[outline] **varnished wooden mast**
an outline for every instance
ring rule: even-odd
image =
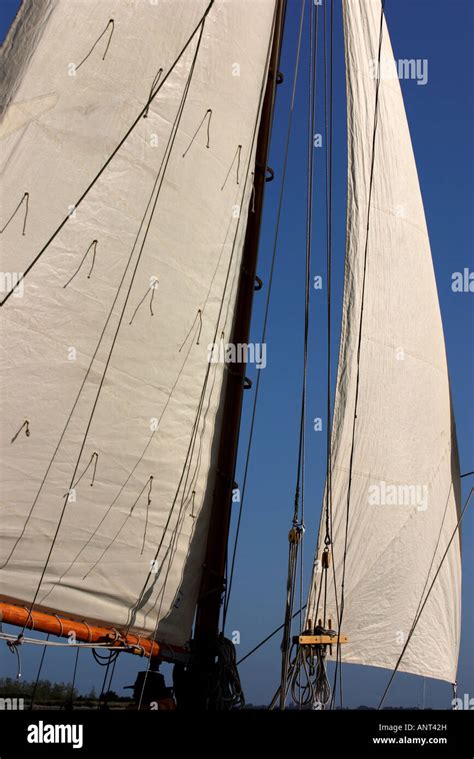
[[[227,372],[223,409],[223,421],[218,450],[217,473],[210,518],[210,524],[195,626],[196,655],[212,661],[214,646],[219,630],[219,620],[225,581],[224,576],[230,523],[232,496],[245,377],[245,363],[234,363]],[[254,211],[249,213],[244,243],[232,334],[230,342],[235,345],[248,342],[251,319],[267,162],[272,124],[278,70],[283,34],[286,0],[277,0],[275,29],[268,75],[256,148]]]

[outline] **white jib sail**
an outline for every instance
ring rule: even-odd
[[[348,635],[349,643],[341,645],[342,661],[388,668],[394,668],[457,524],[459,504],[459,469],[442,324],[419,183],[399,81],[385,73],[393,55],[385,20],[381,26],[381,0],[361,0],[343,2],[347,85],[348,177],[347,240],[342,328],[332,435],[332,496],[333,554],[338,602],[340,606],[347,518],[347,545],[342,633]],[[399,670],[454,682],[459,649],[461,576],[460,537],[456,534],[401,662]],[[322,598],[317,609],[325,531],[325,500],[307,615],[316,622],[323,615]],[[328,582],[327,615],[337,627],[337,611],[332,567]],[[372,176],[374,124],[380,32],[382,75],[379,86]],[[360,356],[357,351],[361,327]],[[354,403],[359,382],[357,408]]]
[[[219,410],[225,373],[223,364],[208,362],[208,344],[230,337],[242,247],[251,194],[255,145],[274,26],[275,0],[216,0],[201,25],[209,0],[74,0],[37,3],[33,24],[30,5],[25,4],[3,50],[10,70],[2,100],[8,107],[1,127],[2,207],[2,300],[18,281],[19,285],[1,308],[2,392],[0,592],[4,598],[35,606],[150,635],[157,629],[157,639],[183,645],[189,638],[201,574],[215,470],[213,443],[220,426]],[[161,89],[121,147],[114,151],[157,87]],[[41,250],[69,213],[68,221],[38,258]],[[94,183],[99,170],[113,154],[110,162]]]

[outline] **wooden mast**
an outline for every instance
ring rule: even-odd
[[[232,498],[246,366],[242,363],[231,364],[227,374],[223,406],[223,423],[220,435],[217,462],[217,473],[211,508],[210,522],[194,631],[195,659],[195,675],[201,683],[197,686],[204,698],[206,675],[212,667],[215,659],[215,646],[219,631],[219,619],[225,583],[224,577],[230,524]],[[262,108],[262,114],[257,139],[254,184],[254,210],[249,213],[243,249],[233,326],[230,343],[235,345],[248,342],[250,328],[266,174],[280,56],[286,7],[286,0],[277,0],[275,28],[269,65],[269,71]]]

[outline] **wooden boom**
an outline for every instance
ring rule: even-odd
[[[70,633],[74,633],[76,639],[83,642],[100,644],[107,643],[112,648],[126,648],[127,652],[154,658],[175,661],[179,656],[187,653],[183,648],[167,645],[163,646],[157,642],[132,633],[123,633],[119,630],[100,626],[83,621],[78,621],[62,616],[43,612],[35,611],[10,603],[0,601],[0,622],[47,633],[61,637],[69,637]]]

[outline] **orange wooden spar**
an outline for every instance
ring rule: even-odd
[[[25,607],[0,601],[0,622],[43,632],[62,637],[69,637],[73,632],[77,641],[92,643],[106,643],[115,648],[127,646],[128,652],[153,658],[174,659],[173,653],[185,653],[184,649],[166,644],[164,652],[158,643],[132,633],[125,633],[119,630],[100,626],[83,621],[74,620],[63,616],[37,611],[30,611]]]

